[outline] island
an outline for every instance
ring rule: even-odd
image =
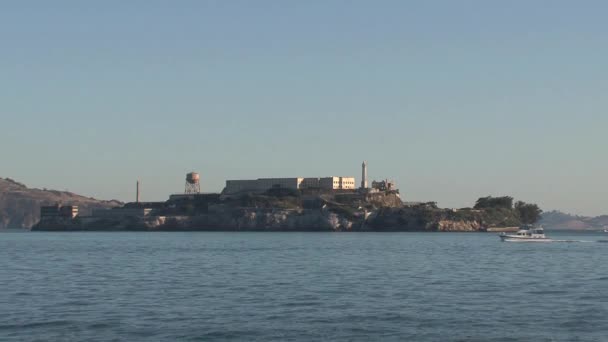
[[[405,231],[468,232],[516,230],[521,224],[532,223],[540,218],[541,211],[537,205],[514,200],[508,196],[479,198],[472,208],[439,208],[435,202],[411,202],[403,201],[395,183],[389,180],[374,181],[369,188],[365,177],[360,187],[356,188],[353,177],[285,178],[263,178],[252,180],[228,180],[222,193],[201,193],[197,173],[188,173],[184,193],[170,195],[168,200],[161,202],[141,202],[138,195],[136,201],[112,208],[95,209],[88,215],[80,215],[77,206],[59,204],[41,207],[39,222],[31,228],[35,231],[354,231]]]

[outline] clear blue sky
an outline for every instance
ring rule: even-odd
[[[225,179],[288,176],[354,175],[359,182],[361,160],[368,160],[370,178],[395,178],[406,200],[435,201],[446,207],[470,206],[479,196],[508,194],[522,200],[539,203],[544,210],[557,209],[585,215],[608,213],[608,26],[606,1],[337,1],[5,1],[0,4],[0,176],[14,178],[31,186],[63,189],[104,199],[132,200],[137,177],[141,180],[144,200],[165,200],[170,193],[183,191],[185,173],[194,169],[202,174],[203,191],[221,191]]]

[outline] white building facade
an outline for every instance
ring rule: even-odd
[[[92,213],[92,217],[99,218],[112,218],[135,217],[145,217],[149,216],[153,209],[147,208],[112,208],[110,209],[94,209]]]
[[[273,188],[281,188],[297,190],[302,189],[313,189],[338,190],[344,190],[355,189],[355,181],[354,177],[334,177],[308,178],[301,177],[289,178],[261,178],[253,180],[227,180],[223,193],[226,194],[233,194],[243,192],[263,192]]]

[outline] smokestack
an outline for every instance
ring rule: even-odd
[[[140,192],[139,187],[140,189],[140,184],[139,180],[137,180],[136,185],[136,203],[139,203],[140,201]]]
[[[368,185],[367,178],[367,162],[365,161],[363,161],[362,166],[362,174],[361,187],[362,189],[366,189]]]

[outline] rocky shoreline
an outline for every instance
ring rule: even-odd
[[[476,212],[457,213],[451,210],[441,209],[417,208],[396,208],[389,210],[382,208],[350,215],[336,212],[330,209],[227,208],[218,208],[208,213],[195,215],[153,216],[141,218],[132,217],[121,219],[90,219],[84,218],[66,219],[56,218],[43,220],[33,227],[33,231],[346,231],[426,231],[449,232],[478,232],[488,230],[482,213]]]

